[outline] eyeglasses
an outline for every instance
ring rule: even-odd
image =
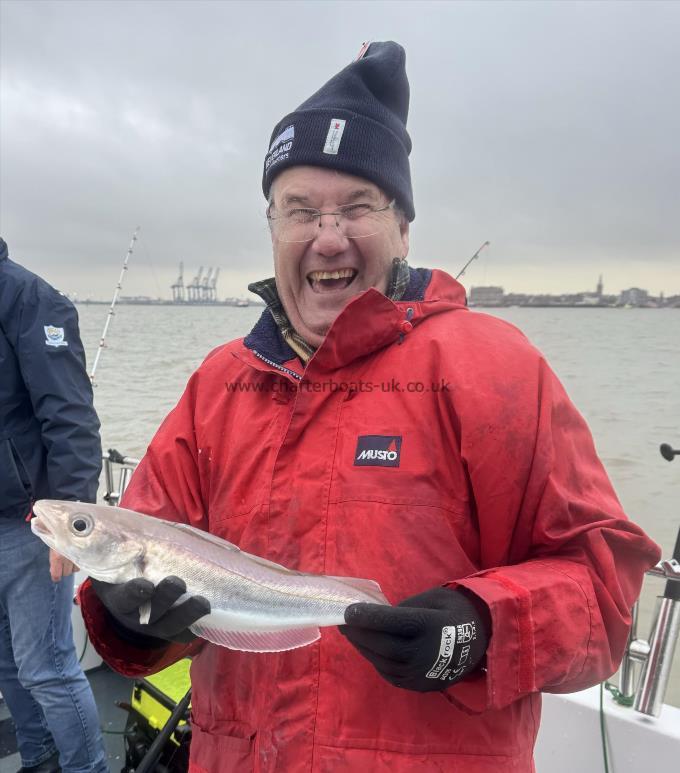
[[[268,213],[267,217],[278,240],[289,243],[300,243],[314,240],[319,234],[321,226],[321,217],[326,215],[335,217],[335,224],[339,232],[344,236],[351,239],[365,238],[379,233],[389,221],[390,211],[394,209],[395,202],[393,201],[382,207],[375,207],[366,203],[359,203],[342,206],[335,211],[323,211],[312,208],[291,208],[275,216]]]

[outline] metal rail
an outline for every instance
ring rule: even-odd
[[[632,610],[632,623],[625,652],[620,671],[619,692],[614,699],[625,705],[633,705],[635,710],[648,716],[660,716],[670,676],[675,650],[680,633],[680,534],[679,530],[672,558],[660,562],[645,574],[649,576],[666,579],[664,594],[658,597],[656,612],[649,639],[642,639],[637,637],[638,606],[637,601]],[[667,444],[661,444],[659,451],[667,461],[672,461],[680,452]]]
[[[105,478],[106,490],[102,498],[110,505],[117,506],[131,478],[134,471],[140,460],[120,454],[116,449],[109,449],[107,454],[103,458],[103,469]]]

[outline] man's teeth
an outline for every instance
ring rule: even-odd
[[[341,270],[329,271],[314,271],[309,273],[308,278],[312,281],[316,281],[334,279],[351,278],[356,273],[354,269],[339,269]]]

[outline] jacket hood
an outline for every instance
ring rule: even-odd
[[[357,357],[398,341],[429,316],[453,309],[466,310],[465,289],[445,271],[409,268],[410,282],[401,300],[397,302],[391,300],[375,289],[366,290],[351,300],[335,320],[323,343],[313,358],[317,365],[330,368],[342,366]],[[266,309],[250,333],[244,340],[244,345],[259,357],[279,366],[297,360],[294,352],[284,340],[270,312]]]

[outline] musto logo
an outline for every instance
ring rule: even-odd
[[[359,436],[354,459],[354,466],[370,466],[399,467],[402,436],[391,436],[369,435],[367,436]]]

